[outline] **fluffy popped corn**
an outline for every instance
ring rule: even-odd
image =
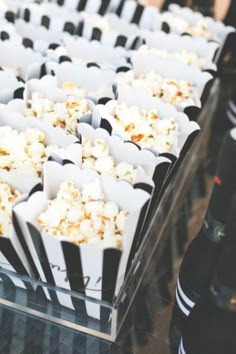
[[[71,242],[77,245],[88,244],[96,244],[104,249],[109,247],[122,249],[122,234],[124,230],[125,222],[129,214],[127,211],[121,210],[115,202],[111,201],[105,201],[101,186],[99,180],[95,181],[84,185],[80,191],[73,183],[69,181],[62,183],[55,199],[48,201],[48,207],[38,218],[38,222],[41,227],[42,232],[46,232],[56,237],[63,236]]]
[[[16,198],[20,196],[20,193],[17,191],[12,189],[10,185],[3,180],[0,180],[0,236],[6,237],[10,237],[12,234],[12,227],[13,229],[12,220],[12,206]]]
[[[44,133],[38,129],[32,128],[27,128],[24,132],[20,132],[8,126],[0,127],[0,170],[14,171],[19,173],[24,174],[35,177],[41,177],[43,163],[48,159],[52,152],[58,149],[58,145],[46,145]]]
[[[167,22],[172,26],[178,29],[179,31],[191,34],[193,36],[197,36],[205,38],[207,40],[212,40],[214,37],[214,33],[209,29],[207,24],[205,20],[203,19],[198,21],[194,24],[190,24],[185,20],[173,14],[168,14]]]
[[[32,94],[32,99],[27,102],[27,107],[24,111],[24,116],[32,116],[47,122],[51,125],[55,127],[59,127],[64,129],[71,134],[76,135],[76,131],[77,123],[83,114],[91,112],[89,107],[88,100],[84,98],[73,95],[68,94],[65,102],[55,102],[45,97],[45,95],[41,93],[36,92]]]
[[[109,146],[104,139],[97,139],[93,144],[88,138],[82,138],[82,167],[86,168],[90,168],[95,170],[99,173],[104,174],[108,174],[115,178],[120,179],[124,179],[128,181],[133,184],[135,182],[137,171],[132,165],[126,162],[119,162],[117,165],[115,162],[109,151]]]
[[[179,80],[164,78],[153,72],[145,74],[141,74],[138,78],[129,78],[130,74],[128,73],[124,75],[125,81],[127,77],[129,85],[135,88],[141,88],[145,90],[148,94],[154,97],[160,98],[163,102],[172,104],[176,105],[182,103],[190,105],[195,105],[193,97],[194,96],[193,85],[189,82],[185,80]]]
[[[107,105],[108,113],[103,115],[110,123],[115,134],[122,136],[126,140],[131,141],[137,144],[142,148],[148,148],[156,150],[160,153],[167,152],[174,152],[177,145],[179,130],[178,124],[174,118],[168,119],[160,119],[156,110],[141,110],[136,106],[128,107],[124,104],[119,104],[114,101],[110,101]]]

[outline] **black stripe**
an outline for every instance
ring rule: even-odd
[[[131,21],[131,23],[139,24],[140,20],[144,10],[144,6],[143,6],[139,4],[136,7],[133,17]]]
[[[170,28],[168,23],[167,22],[163,22],[161,28],[162,31],[166,33],[170,33]]]
[[[112,100],[112,98],[107,97],[103,97],[98,100],[98,104],[100,104],[104,105],[108,102]]]
[[[89,62],[89,64],[88,62],[86,66],[89,68],[92,67],[96,67],[100,69],[100,67],[97,63],[93,62]]]
[[[170,153],[162,153],[158,156],[168,158],[170,160],[171,160],[172,163],[175,163],[177,159],[178,158],[174,155]]]
[[[43,187],[42,183],[39,183],[33,187],[30,191],[29,193],[29,197],[33,194],[40,191],[40,192],[43,191]]]
[[[27,38],[23,38],[22,43],[25,48],[32,48],[33,50],[33,41],[31,39]]]
[[[51,43],[48,48],[54,50],[59,47],[60,47],[60,44],[55,43]]]
[[[47,75],[47,72],[46,63],[43,63],[40,68],[40,72],[39,77],[41,78],[46,75]]]
[[[8,11],[5,13],[5,17],[8,22],[13,23],[15,22],[15,16],[14,12],[10,11]]]
[[[14,248],[10,239],[2,237],[0,237],[0,249],[4,256],[8,261],[13,268],[15,269],[16,273],[17,273],[21,275],[29,276],[29,275],[23,264]],[[26,288],[31,289],[33,288],[29,282],[25,282],[22,280],[21,280],[25,285]],[[4,265],[1,266],[4,268]]]
[[[110,0],[101,0],[101,5],[98,11],[98,15],[99,14],[103,16],[106,12],[109,6],[110,2]]]
[[[10,39],[10,38],[9,34],[5,31],[1,31],[0,36],[0,37],[2,41]]]
[[[63,6],[64,4],[64,0],[57,0],[57,4],[60,6]]]
[[[19,88],[14,91],[13,98],[16,99],[23,99],[23,96],[25,88],[23,87],[21,87]]]
[[[198,119],[199,114],[200,112],[200,108],[196,106],[189,106],[184,109],[184,113],[188,116],[190,120],[195,121],[199,120]]]
[[[125,0],[121,0],[119,5],[115,12],[118,16],[121,16],[121,14],[123,10],[125,2]]]
[[[77,11],[83,11],[85,8],[87,1],[88,0],[80,0],[78,3],[77,7]]]
[[[48,29],[49,29],[50,25],[50,19],[47,15],[43,15],[41,19],[41,25]]]
[[[93,28],[91,39],[92,40],[94,40],[101,41],[102,31],[98,28],[94,27],[96,28]]]
[[[116,71],[116,73],[122,72],[126,72],[131,70],[131,68],[126,66],[120,66],[122,67],[118,67]]]
[[[84,27],[84,21],[83,21],[79,22],[79,23],[75,31],[75,34],[79,36],[82,36]]]
[[[143,43],[144,45],[144,39],[139,36],[137,36],[132,43],[130,50],[131,49],[138,49]]]
[[[72,59],[69,57],[65,55],[61,55],[63,56],[60,56],[59,61],[59,63],[66,62],[64,61],[68,62],[72,62]]]
[[[125,47],[126,44],[128,39],[127,37],[123,35],[119,35],[116,40],[115,47],[122,46],[120,47]]]
[[[113,129],[111,125],[108,120],[107,120],[103,118],[102,117],[100,127],[108,131],[111,136],[112,132]]]
[[[153,188],[151,185],[144,183],[135,183],[133,186],[134,189],[141,189],[145,191],[149,194],[151,195],[152,194]]]
[[[103,265],[102,280],[101,278],[102,284],[102,300],[107,302],[111,304],[113,300],[115,292],[115,290],[117,279],[118,272],[121,256],[121,251],[120,251],[116,249],[105,249],[103,252]],[[110,309],[103,307],[101,309],[101,320],[106,322],[103,324],[106,324],[109,319],[110,315]]]
[[[71,21],[70,23],[69,21],[65,23],[63,31],[66,32],[71,33],[69,34],[74,35],[75,31],[75,26]]]
[[[54,286],[56,285],[47,255],[41,236],[40,232],[31,224],[27,223],[28,228],[37,254],[39,259],[46,279],[49,284]],[[48,289],[49,292],[52,300],[58,302],[58,298],[57,297],[56,292]]]
[[[24,11],[24,13],[23,17],[25,21],[25,22],[29,22],[30,20],[30,11],[27,7]]]
[[[61,244],[64,256],[66,266],[67,278],[69,282],[71,290],[79,293],[85,296],[85,287],[83,275],[82,265],[79,246],[78,247],[71,243],[62,241]],[[77,311],[81,312],[81,314],[86,314],[86,309],[84,300],[79,299],[77,298],[71,297],[73,305]]]
[[[16,232],[17,237],[25,254],[30,265],[34,274],[35,279],[39,279],[39,274],[36,267],[33,259],[26,243],[25,239],[19,226],[17,218],[13,209],[12,213],[13,221],[13,225]]]

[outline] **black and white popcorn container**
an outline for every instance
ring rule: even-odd
[[[10,40],[0,41],[0,50],[1,54],[0,61],[0,66],[3,70],[24,80],[28,80],[32,78],[36,78],[39,77],[41,67],[44,61],[44,59],[40,53],[34,52],[32,48],[26,48],[23,44],[19,43],[15,43],[14,41]],[[14,54],[17,53],[17,56]]]
[[[50,2],[55,3],[61,6],[66,9],[74,11],[75,10],[81,12],[81,11],[85,11],[89,13],[96,13],[102,15],[103,15],[108,11],[110,10],[112,4],[112,0],[89,0],[85,1],[81,0],[50,0]]]
[[[217,69],[216,65],[214,62],[215,57],[219,48],[219,44],[215,42],[209,42],[204,39],[205,38],[186,36],[179,36],[178,34],[172,33],[167,34],[164,32],[156,32],[146,31],[142,30],[141,34],[145,41],[147,49],[156,49],[159,51],[164,51],[172,55],[184,54],[186,56],[186,62],[190,59],[190,63],[189,65],[198,67],[202,70],[211,70],[216,71]],[[196,61],[191,61],[191,57],[193,55],[197,56],[192,59]],[[140,50],[144,49],[140,46]]]
[[[9,102],[11,100],[15,98],[22,98],[24,89],[24,83],[22,79],[9,72],[2,70],[0,70],[0,102],[1,104],[5,104]]]
[[[135,189],[128,183],[124,181],[117,181],[109,176],[100,176],[92,170],[82,170],[74,164],[61,165],[56,162],[51,161],[44,164],[44,173],[43,184],[33,190],[25,200],[15,206],[14,211],[28,247],[33,257],[42,280],[52,285],[84,294],[95,299],[111,302],[118,293],[123,283],[134,235],[137,227],[141,209],[151,196],[141,189]],[[105,200],[116,202],[119,208],[129,212],[122,237],[122,250],[111,248],[102,248],[94,244],[83,244],[79,247],[68,241],[67,236],[55,237],[47,233],[40,232],[40,228],[37,222],[38,217],[47,207],[48,200],[55,198],[62,182],[69,181],[74,182],[75,186],[80,189],[87,183],[93,182],[99,179]],[[57,298],[60,304],[66,307],[79,310],[83,309],[91,317],[100,319],[102,315],[100,305],[86,301],[76,301],[71,296],[58,292],[49,291],[47,295],[49,299]],[[89,279],[89,287],[85,286],[86,279]]]
[[[219,21],[215,21],[213,18],[204,16],[199,12],[194,11],[189,8],[185,7],[181,7],[176,4],[171,4],[168,8],[169,13],[175,17],[181,19],[192,26],[197,25],[200,23],[203,23],[209,32],[209,36],[210,36],[209,40],[213,40],[223,45],[226,39],[229,34],[235,32],[235,30],[233,27],[224,25],[224,23]],[[179,33],[181,33],[176,27],[172,28]],[[164,18],[165,14],[164,12],[163,16]],[[171,27],[171,22],[170,25]]]
[[[122,47],[116,47],[114,48],[94,40],[89,42],[87,39],[80,37],[75,38],[71,36],[64,36],[63,41],[63,46],[55,46],[47,51],[47,55],[50,59],[55,61],[60,62],[66,57],[70,58],[73,63],[83,64],[88,67],[95,66],[99,67],[103,69],[111,69],[115,71],[120,67],[127,67],[127,70],[132,67],[128,61],[129,55],[127,51]]]
[[[45,64],[44,68],[46,74],[54,76],[54,80],[56,80],[56,84],[58,88],[62,87],[64,83],[69,82],[75,84],[77,88],[81,89],[87,97],[95,98],[98,99],[102,97],[114,97],[114,94],[112,86],[114,84],[116,77],[116,72],[111,69],[103,69],[97,66],[98,65],[93,65],[88,67],[84,65],[71,63],[70,61],[64,61],[60,64],[52,61]]]
[[[24,104],[23,100],[16,99],[12,101],[7,105],[0,105],[0,127],[10,127],[15,130],[19,132],[24,132],[28,128],[33,128],[38,130],[44,134],[44,142],[45,146],[54,145],[55,149],[60,148],[65,148],[70,145],[78,141],[78,138],[72,135],[66,133],[63,129],[59,128],[54,128],[47,123],[32,117],[24,117],[21,111],[23,111]],[[27,178],[29,185],[27,192],[33,187],[31,186],[40,182],[41,178],[30,174],[22,168],[16,171],[23,178]],[[5,175],[11,175],[15,170],[9,171],[4,170]]]
[[[158,27],[160,31],[161,30],[162,24],[161,15],[156,7],[152,6],[144,6],[133,0],[120,0],[117,4],[116,9],[115,11],[117,15],[126,20],[127,22],[136,24],[141,28],[149,30],[152,30],[153,26],[154,21],[157,29]]]
[[[77,127],[79,136],[82,144],[85,139],[89,140],[92,146],[98,141],[103,144],[105,143],[109,150],[109,157],[104,156],[97,159],[93,167],[89,167],[85,162],[90,162],[91,157],[87,159],[83,159],[83,148],[81,144],[75,144],[71,145],[65,150],[61,149],[52,154],[52,159],[62,164],[64,161],[76,164],[82,168],[91,168],[100,174],[110,175],[119,180],[125,180],[132,184],[136,189],[140,186],[150,193],[152,197],[145,205],[142,209],[137,232],[134,237],[135,243],[131,253],[135,252],[144,235],[142,231],[144,223],[150,212],[150,203],[152,199],[157,199],[171,164],[171,160],[163,156],[157,156],[151,151],[147,149],[140,149],[138,145],[128,141],[124,141],[118,136],[109,134],[107,130],[100,128],[95,129],[90,125],[86,123],[79,123]],[[123,176],[115,167],[119,165],[122,169]],[[110,166],[111,160],[113,166]],[[84,160],[85,165],[82,164]]]
[[[21,244],[16,234],[14,215],[12,215],[12,222],[11,234],[7,235],[0,235],[0,267],[5,270],[25,276],[33,277],[37,277],[37,270],[35,274],[28,260],[27,253]],[[13,205],[16,204],[25,198],[27,192],[34,186],[34,182],[31,177],[23,176],[18,173],[11,173],[1,170],[0,173],[0,180],[5,182],[11,189],[13,193],[16,191],[20,193],[19,197],[13,202]],[[27,282],[14,276],[4,274],[4,278],[8,278],[16,287],[25,288],[31,288],[31,285]]]
[[[199,69],[190,67],[183,63],[173,60],[162,59],[150,54],[141,52],[133,51],[132,56],[133,71],[122,74],[121,78],[118,78],[118,81],[121,80],[132,83],[132,80],[138,79],[140,75],[147,75],[151,73],[158,74],[161,78],[171,80],[176,80],[181,82],[185,81],[191,85],[191,89],[187,99],[183,99],[183,101],[175,104],[176,108],[180,111],[190,111],[192,107],[199,111],[204,104],[208,96],[209,90],[212,84],[214,77],[209,73],[200,71]],[[165,92],[171,92],[171,87],[165,87]],[[141,86],[140,90],[146,91]]]

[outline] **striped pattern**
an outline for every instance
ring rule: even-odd
[[[185,351],[183,344],[183,340],[181,340],[181,341],[178,354],[187,354]]]
[[[189,298],[192,297],[190,294],[186,295],[186,292],[184,292],[181,286],[179,278],[178,280],[176,290],[176,301],[181,311],[184,315],[188,317],[191,311],[195,305],[195,302],[194,302]]]
[[[234,100],[232,99],[231,99],[228,105],[227,116],[227,117],[232,124],[236,125],[236,105]]]
[[[79,11],[84,11],[96,13],[103,15],[107,12],[108,9],[110,4],[110,0],[95,0],[97,1],[91,0],[80,0],[71,2],[71,0],[50,0],[50,2],[56,3],[60,6],[64,6],[66,8]],[[72,9],[72,4],[70,3],[73,3],[73,7]]]
[[[42,279],[51,285],[60,287],[67,290],[76,292],[83,296],[89,296],[98,300],[103,300],[111,303],[113,299],[114,295],[121,255],[121,251],[114,249],[98,249],[94,247],[79,247],[67,242],[59,242],[53,238],[47,235],[42,236],[38,230],[32,225],[28,224],[30,234],[36,253],[34,260],[42,266],[39,269],[40,275]],[[85,301],[81,298],[75,298],[62,291],[48,290],[50,299],[68,308],[78,311],[83,314],[87,314],[92,317],[99,319],[104,318],[108,321],[110,315],[110,311],[103,308],[99,305],[93,302]],[[50,252],[53,248],[54,252]]]

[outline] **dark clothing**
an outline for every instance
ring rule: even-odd
[[[187,1],[181,0],[172,1],[170,0],[166,0],[163,7],[163,11],[164,9],[165,11],[168,10],[168,6],[172,3],[173,3],[177,4],[181,6],[185,6],[186,2]]]
[[[231,0],[231,4],[227,15],[224,21],[225,24],[231,26],[236,27],[236,0]]]

